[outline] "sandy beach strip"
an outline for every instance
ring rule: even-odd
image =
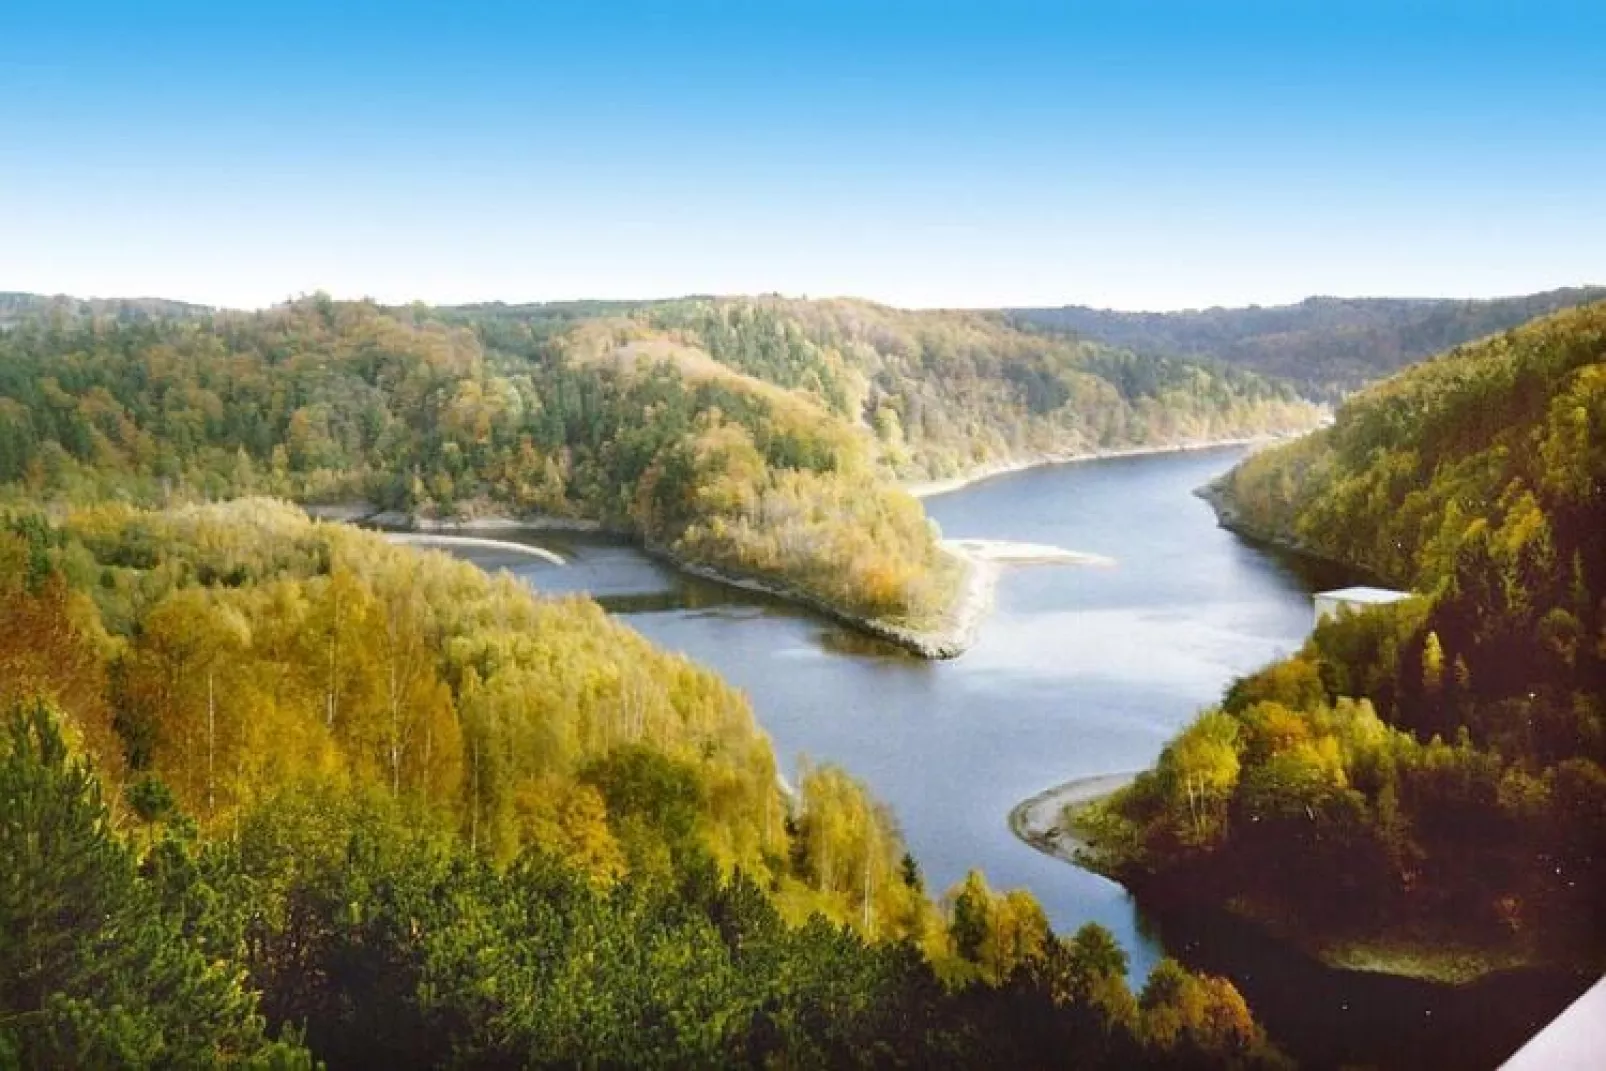
[[[1087,846],[1062,826],[1063,811],[1070,806],[1090,803],[1108,796],[1130,784],[1138,776],[1138,770],[1081,777],[1062,783],[1030,797],[1013,808],[1008,819],[1011,830],[1018,838],[1047,855],[1078,865],[1077,850]]]
[[[1102,566],[1112,566],[1116,564],[1114,559],[1103,555],[1078,551],[1052,545],[991,539],[964,538],[943,540],[944,548],[972,559],[1003,564],[1068,564]]]
[[[383,534],[388,542],[399,545],[450,546],[502,551],[535,557],[556,565],[566,565],[564,558],[554,552],[543,548],[510,541],[485,538],[431,533],[387,532]]]

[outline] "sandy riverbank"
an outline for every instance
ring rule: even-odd
[[[468,518],[447,520],[415,517],[409,519],[411,526],[422,532],[434,532],[513,531],[517,530],[577,532],[592,533],[606,531],[605,526],[595,520],[539,514],[517,517],[493,514]]]
[[[985,465],[959,476],[940,480],[905,483],[902,488],[916,498],[926,498],[949,493],[992,478],[1040,467],[1122,458],[1178,453],[1234,446],[1260,446],[1287,440],[1293,435],[1266,435],[1194,441],[1153,446],[1083,452],[1047,453]]]
[[[1010,829],[1018,838],[1047,855],[1081,866],[1076,853],[1087,845],[1063,826],[1063,813],[1067,807],[1088,804],[1106,797],[1131,783],[1138,776],[1136,771],[1089,776],[1072,780],[1043,791],[1022,802],[1012,809],[1008,818]]]
[[[383,510],[369,502],[352,502],[304,504],[301,508],[313,519],[365,525],[424,533],[539,531],[601,532],[607,530],[600,522],[588,519],[535,514],[517,517],[496,513],[489,513],[466,517],[445,519],[419,516],[405,511]]]
[[[430,546],[454,546],[504,551],[539,558],[555,565],[565,565],[565,560],[554,552],[544,548],[503,540],[425,532],[386,532],[383,537],[392,544]]]
[[[1112,566],[1116,564],[1115,559],[1102,555],[1072,550],[1052,545],[989,539],[951,539],[943,541],[943,547],[953,553],[962,554],[973,559],[1002,564],[1067,564],[1101,566]]]

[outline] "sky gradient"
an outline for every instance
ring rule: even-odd
[[[905,306],[1090,305],[1158,309],[1293,301],[1308,295],[1494,296],[1606,280],[1606,3],[1291,0],[1257,3],[788,2],[415,4],[203,3],[0,0],[0,289],[110,296],[150,295],[255,307],[314,290],[390,301],[540,300],[712,293],[854,294]]]

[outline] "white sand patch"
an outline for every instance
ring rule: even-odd
[[[509,541],[475,537],[448,535],[429,533],[403,533],[389,532],[384,534],[388,542],[401,545],[446,546],[460,546],[503,551],[536,557],[555,565],[565,565],[565,561],[560,555],[544,548]]]
[[[1052,545],[1000,540],[971,538],[945,540],[943,545],[951,551],[974,559],[1003,564],[1071,564],[1101,566],[1112,566],[1116,564],[1115,559],[1102,555],[1077,551]]]

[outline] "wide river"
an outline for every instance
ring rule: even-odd
[[[1486,1001],[1445,1000],[1428,987],[1397,987],[1374,995],[1283,957],[1241,933],[1224,940],[1219,925],[1148,921],[1120,886],[1032,850],[1012,835],[1006,817],[1020,800],[1073,777],[1140,769],[1152,763],[1164,743],[1235,678],[1299,647],[1312,626],[1311,591],[1355,578],[1248,543],[1217,526],[1210,508],[1190,492],[1235,463],[1244,451],[1229,448],[1063,465],[1001,476],[925,502],[945,535],[1051,544],[1110,557],[1115,564],[1004,566],[994,610],[974,648],[956,661],[927,663],[786,604],[684,576],[613,540],[555,532],[513,537],[553,549],[569,561],[561,567],[507,552],[456,549],[488,569],[509,568],[542,592],[585,591],[652,640],[710,666],[747,693],[788,775],[800,756],[840,764],[892,807],[934,893],[980,867],[995,888],[1027,887],[1062,933],[1094,920],[1111,929],[1130,953],[1137,983],[1164,951],[1236,979],[1282,1042],[1308,1062],[1355,1058],[1393,1063],[1403,1054],[1479,1064],[1445,1029],[1445,1018],[1479,1018]],[[1480,1052],[1495,1052],[1527,1028],[1514,1023]],[[1403,1032],[1419,1037],[1421,1048],[1400,1045]],[[1344,1023],[1350,1013],[1365,1014],[1369,1021]]]

